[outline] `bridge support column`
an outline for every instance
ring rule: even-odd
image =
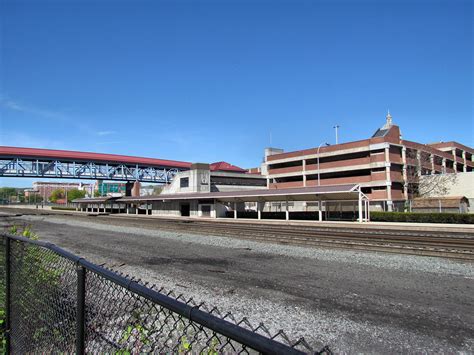
[[[141,183],[139,181],[135,181],[133,184],[133,186],[131,192],[131,196],[138,197],[140,196]]]

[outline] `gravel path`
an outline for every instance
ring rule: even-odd
[[[315,349],[327,344],[336,352],[394,353],[431,352],[474,352],[474,298],[473,294],[474,264],[443,259],[402,255],[369,253],[266,244],[217,236],[206,236],[160,230],[150,222],[143,222],[143,228],[131,227],[118,219],[108,219],[67,216],[23,216],[14,218],[19,223],[30,223],[43,240],[48,240],[97,263],[102,263],[193,298],[232,312],[238,317],[246,316],[254,323],[264,322],[274,332],[282,328],[294,338],[304,336]]]

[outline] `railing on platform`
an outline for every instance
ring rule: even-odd
[[[303,338],[292,343],[282,330],[272,336],[263,324],[254,327],[245,319],[238,321],[229,313],[223,315],[216,307],[206,311],[205,306],[172,294],[163,292],[133,279],[92,263],[49,243],[8,234],[0,234],[0,295],[5,295],[6,317],[5,328],[7,353],[100,353],[130,354],[135,353],[196,353],[200,354],[241,353],[293,354],[312,353],[331,353],[327,346],[319,352],[314,352]]]

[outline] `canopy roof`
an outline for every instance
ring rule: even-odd
[[[101,203],[113,201],[121,197],[104,196],[106,197],[88,198],[81,198],[75,199],[71,202],[76,203]]]
[[[281,201],[285,200],[296,201],[308,201],[321,199],[324,200],[354,200],[359,198],[360,185],[356,184],[347,184],[345,185],[333,185],[299,188],[277,189],[269,189],[247,190],[227,192],[195,193],[189,193],[165,194],[135,197],[123,197],[118,199],[117,202],[147,202],[154,201],[212,199],[222,201],[239,201],[243,202],[260,201]],[[365,195],[361,196],[366,199]]]

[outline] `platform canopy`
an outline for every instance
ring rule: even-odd
[[[157,201],[211,199],[226,202],[244,202],[267,201],[313,201],[322,200],[326,201],[333,200],[357,200],[361,198],[366,201],[367,197],[361,192],[360,185],[356,184],[347,184],[345,185],[335,185],[281,189],[263,189],[247,190],[227,192],[193,193],[167,194],[133,197],[123,197],[117,200],[117,202],[146,202]]]
[[[116,200],[120,197],[105,196],[104,197],[88,198],[81,198],[75,199],[72,201],[73,203],[88,204],[93,204],[111,202]]]

